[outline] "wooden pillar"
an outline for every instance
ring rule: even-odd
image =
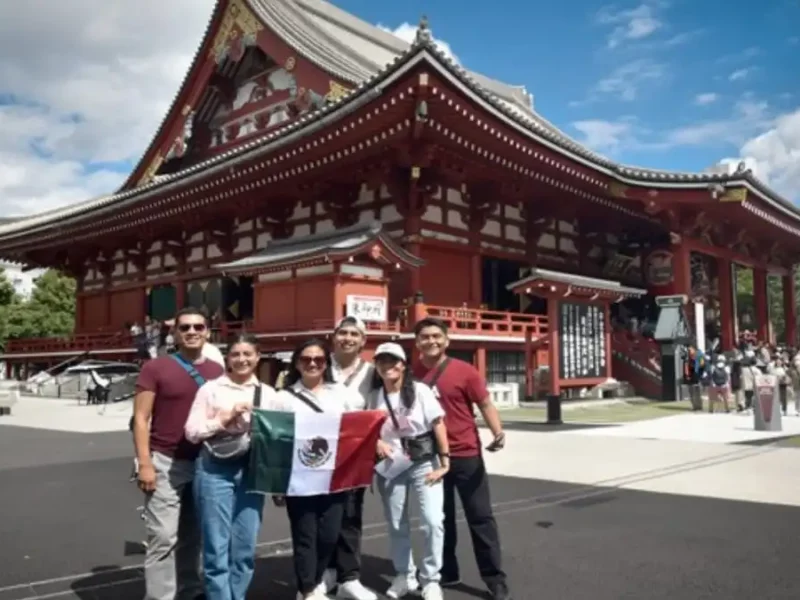
[[[486,350],[484,346],[480,346],[476,349],[475,356],[475,366],[478,371],[483,379],[486,380],[486,376],[487,368],[486,361],[487,357],[486,354]]]
[[[720,310],[720,321],[721,327],[720,336],[721,346],[724,351],[732,350],[735,343],[735,316],[733,306],[733,298],[732,265],[729,259],[721,257],[717,259],[718,281],[718,287]]]
[[[525,333],[524,359],[525,371],[525,400],[532,398],[534,394],[534,373],[533,346],[533,332],[532,328],[526,328]]]
[[[547,298],[549,351],[549,363],[550,394],[559,396],[561,392],[559,375],[560,369],[560,363],[559,330],[558,326],[559,312],[558,300],[551,296]]]
[[[753,283],[754,303],[757,337],[760,342],[769,342],[769,312],[767,294],[767,273],[765,269],[760,267],[753,268]]]
[[[691,297],[691,276],[690,251],[687,244],[681,239],[677,242],[672,244],[671,249],[673,256],[673,261],[674,277],[672,295],[684,294]]]
[[[789,274],[782,276],[784,311],[786,344],[793,347],[796,343],[797,335],[797,322],[794,274],[794,268],[790,268]]]

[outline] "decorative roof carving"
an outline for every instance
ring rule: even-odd
[[[318,262],[329,262],[333,260],[343,260],[367,252],[373,259],[390,263],[401,263],[411,267],[423,266],[424,261],[403,249],[384,231],[380,222],[362,223],[328,232],[296,237],[291,239],[270,241],[264,249],[250,256],[234,261],[216,265],[217,269],[226,273],[246,273],[311,264]]]
[[[123,190],[119,193],[0,226],[0,241],[7,236],[15,236],[64,224],[64,219],[82,219],[97,210],[104,210],[116,203],[138,202],[161,192],[162,187],[178,185],[181,180],[197,176],[201,172],[207,175],[231,168],[243,160],[252,158],[257,151],[269,152],[281,145],[281,139],[291,133],[310,137],[323,124],[322,118],[337,112],[343,115],[380,93],[378,85],[389,76],[416,66],[421,58],[483,104],[497,117],[524,132],[535,142],[550,147],[563,155],[607,174],[623,185],[658,186],[696,189],[718,184],[725,188],[740,188],[752,191],[779,212],[795,220],[794,224],[783,221],[747,200],[740,202],[743,208],[793,234],[800,236],[800,211],[789,201],[779,196],[747,170],[742,174],[679,173],[642,169],[617,164],[579,145],[536,116],[526,115],[510,107],[477,77],[455,64],[438,50],[432,41],[420,36],[405,54],[348,93],[281,128],[185,169],[152,179],[139,188]],[[284,28],[294,27],[294,35],[286,34],[288,43],[309,50],[303,43],[314,26],[307,13],[304,19],[298,11],[302,8],[318,15],[332,9],[339,22],[345,22],[342,11],[321,0],[235,0],[240,3],[247,2],[257,16],[271,27],[280,22]]]
[[[254,14],[245,0],[229,0],[228,6],[210,51],[210,55],[218,65],[228,56],[235,61],[240,60],[245,49],[256,44],[257,35],[265,27],[262,23]]]

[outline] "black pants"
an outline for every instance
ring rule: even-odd
[[[361,554],[361,543],[363,520],[363,509],[365,493],[365,488],[345,492],[346,497],[340,534],[328,568],[337,570],[337,582],[342,583],[360,578]]]
[[[444,480],[444,514],[445,538],[444,543],[442,577],[445,582],[461,579],[456,555],[457,537],[455,498],[456,490],[460,499],[470,532],[475,557],[481,577],[488,586],[505,583],[506,575],[503,571],[499,535],[497,526],[492,510],[488,478],[482,456],[474,457],[452,457],[450,468]]]
[[[294,552],[293,559],[298,591],[304,594],[312,592],[321,581],[325,570],[333,555],[340,532],[346,497],[344,493],[303,497],[286,497],[286,506],[290,524]]]
[[[782,413],[785,415],[787,414],[788,406],[788,386],[785,384],[779,384],[779,396]]]
[[[745,409],[751,409],[753,406],[754,391],[752,390],[746,390],[744,391],[745,403]]]

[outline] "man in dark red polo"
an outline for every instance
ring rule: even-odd
[[[139,486],[146,495],[144,515],[147,532],[147,549],[145,561],[145,600],[194,600],[204,593],[199,571],[200,559],[200,531],[193,506],[192,489],[198,447],[188,442],[184,435],[184,426],[197,391],[202,383],[219,377],[224,373],[222,365],[203,357],[203,347],[208,337],[208,321],[203,313],[193,308],[184,308],[176,314],[174,337],[178,353],[159,357],[145,363],[137,380],[134,404],[134,443],[139,466],[137,479]]]
[[[495,439],[486,450],[497,451],[504,446],[505,438],[498,412],[491,401],[484,378],[471,364],[447,356],[446,352],[449,342],[447,325],[438,319],[428,318],[418,322],[415,328],[416,344],[420,354],[420,363],[414,367],[415,377],[432,387],[444,410],[450,449],[450,469],[444,480],[445,535],[441,586],[451,587],[460,583],[460,574],[456,554],[457,537],[455,499],[455,491],[459,495],[471,536],[476,560],[480,574],[494,600],[512,600],[503,569],[498,529],[493,515],[488,478],[482,455],[479,434],[472,407],[477,406]]]

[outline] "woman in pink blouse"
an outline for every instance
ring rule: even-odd
[[[258,380],[255,374],[260,358],[257,338],[248,334],[240,334],[228,345],[227,374],[204,385],[199,389],[185,426],[187,440],[203,445],[197,464],[194,482],[194,491],[203,539],[203,559],[206,599],[211,600],[244,600],[253,576],[256,542],[260,526],[264,500],[263,495],[246,493],[245,485],[250,441],[250,417],[254,405],[267,409],[276,409],[276,391]]]

